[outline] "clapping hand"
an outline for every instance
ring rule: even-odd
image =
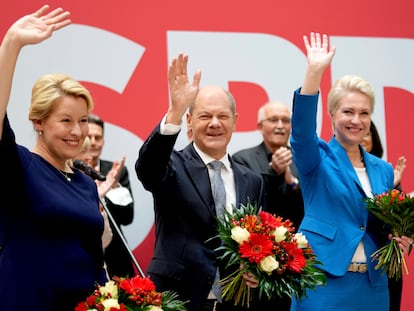
[[[270,165],[277,174],[280,175],[285,172],[287,168],[291,165],[292,161],[292,154],[291,150],[286,147],[280,147],[273,153]]]
[[[103,198],[110,189],[118,187],[120,174],[124,166],[125,162],[125,157],[126,156],[122,157],[121,161],[114,161],[111,170],[107,173],[105,181],[100,181],[96,180],[98,191],[100,196]]]
[[[395,187],[399,184],[400,184],[402,177],[406,167],[406,158],[402,156],[400,158],[399,156],[397,163],[394,168],[394,187]]]

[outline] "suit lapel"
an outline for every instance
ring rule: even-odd
[[[247,190],[247,178],[245,178],[243,173],[239,170],[237,166],[231,157],[229,157],[230,162],[232,167],[235,181],[236,199],[236,208],[239,208],[241,201],[240,195],[245,195],[248,193]]]
[[[380,188],[381,184],[377,181],[381,181],[381,176],[379,175],[384,173],[379,169],[378,164],[377,162],[373,160],[372,156],[368,155],[368,153],[364,152],[364,156],[365,164],[368,176],[370,181],[373,194],[378,194],[383,191]]]
[[[262,142],[262,143],[256,150],[256,157],[257,163],[260,167],[261,172],[266,173],[268,170],[268,166],[264,164],[269,163],[268,159],[267,150],[264,144],[264,142]]]
[[[201,199],[205,206],[213,217],[215,217],[215,211],[214,200],[212,196],[211,189],[210,179],[208,174],[208,170],[206,166],[201,159],[195,150],[192,144],[189,144],[183,151],[183,155],[185,160],[184,165],[186,172],[194,187],[197,191]]]
[[[329,144],[331,148],[334,153],[338,158],[337,167],[338,173],[342,174],[346,176],[346,179],[352,180],[353,183],[355,183],[360,193],[364,196],[365,196],[365,192],[363,189],[358,176],[349,159],[346,153],[346,151],[335,138],[333,136]]]

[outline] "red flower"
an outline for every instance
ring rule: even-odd
[[[267,212],[263,212],[263,211],[259,213],[259,216],[264,226],[268,227],[273,230],[282,225],[282,222],[280,217],[276,217],[273,215]]]
[[[244,241],[240,246],[240,253],[242,258],[248,258],[249,261],[259,264],[262,259],[267,256],[272,255],[273,243],[268,235],[262,234],[251,233],[249,241]]]
[[[133,294],[138,290],[147,292],[154,291],[156,289],[154,284],[148,277],[146,278],[142,278],[137,276],[132,278],[123,280],[120,283],[120,288],[121,288],[126,291],[125,292],[129,294]]]
[[[185,305],[187,302],[181,301],[176,293],[172,291],[157,292],[155,285],[148,277],[136,276],[132,278],[125,278],[115,277],[104,285],[97,285],[92,295],[88,296],[85,300],[76,306],[75,311],[104,311],[107,307],[104,306],[109,299],[114,299],[118,304],[113,301],[109,301],[113,305],[119,305],[119,307],[110,306],[109,311],[137,311],[148,310],[155,306],[162,310],[187,311]]]
[[[285,250],[288,255],[288,257],[287,268],[292,271],[297,273],[301,273],[302,271],[306,266],[306,259],[305,257],[302,249],[297,247],[296,243],[287,243],[283,242],[281,243]]]

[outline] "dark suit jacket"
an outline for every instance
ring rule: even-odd
[[[300,188],[295,190],[285,183],[283,174],[279,176],[269,165],[269,153],[263,141],[262,143],[254,147],[241,150],[232,155],[234,161],[246,166],[258,174],[261,175],[264,181],[266,192],[266,211],[281,216],[285,219],[290,219],[294,224],[297,229],[302,221],[304,213],[304,207],[302,195]],[[299,179],[296,166],[292,162],[290,169],[293,175]]]
[[[188,309],[194,311],[200,310],[211,288],[217,266],[217,260],[214,250],[220,243],[217,239],[208,241],[217,234],[215,207],[207,168],[191,144],[181,151],[173,151],[174,145],[178,135],[161,135],[158,126],[147,139],[141,148],[136,163],[136,172],[144,187],[153,194],[155,215],[156,237],[154,254],[147,271],[156,285],[158,290],[174,290],[179,294],[181,299],[190,300]],[[230,161],[234,173],[237,205],[241,203],[247,204],[248,200],[262,206],[264,190],[261,178],[246,168],[236,163],[230,157]]]
[[[113,224],[111,224],[113,235],[112,241],[105,250],[105,260],[110,277],[116,275],[121,277],[126,276],[135,276],[135,271],[134,266],[127,249],[122,241]],[[134,216],[134,202],[124,206],[117,205],[113,203],[107,198],[105,198],[106,205],[122,234],[122,225],[128,225],[132,223]],[[128,188],[132,197],[128,171],[126,167],[123,167],[120,174],[119,182],[122,186]],[[105,160],[99,160],[100,171],[105,175],[112,169],[113,162]]]

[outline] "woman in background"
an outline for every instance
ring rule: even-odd
[[[383,148],[377,128],[373,121],[371,119],[370,129],[369,133],[364,136],[361,142],[362,147],[368,152],[382,159],[383,153]],[[388,285],[390,297],[390,311],[400,311],[402,291],[403,279],[396,280],[395,278],[388,278]],[[401,180],[406,166],[406,158],[402,156],[398,158],[396,166],[394,168],[394,187],[402,192],[401,184]]]
[[[384,157],[383,156],[383,148],[377,128],[373,121],[371,119],[370,129],[369,133],[364,136],[361,142],[362,147],[368,152],[380,158]],[[397,163],[394,168],[394,187],[401,191],[400,183],[404,172],[406,167],[406,159],[404,156],[400,156],[397,161]]]

